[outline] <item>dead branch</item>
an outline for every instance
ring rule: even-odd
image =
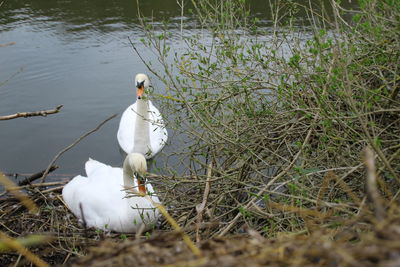
[[[50,163],[47,168],[43,174],[41,178],[41,180],[42,184],[45,180],[45,179],[51,168],[59,157],[64,153],[73,147],[77,144],[83,139],[94,132],[100,129],[105,123],[114,118],[118,115],[116,114],[114,114],[102,122],[95,128],[86,133],[77,139],[71,144],[59,152],[53,159]]]
[[[41,193],[45,193],[56,192],[61,192],[65,185],[64,183],[63,185],[56,187],[54,187],[41,191]]]
[[[14,45],[17,43],[15,42],[8,42],[10,43],[0,44],[0,47],[4,47]],[[3,1],[0,5],[0,7],[2,3],[3,3]]]
[[[97,126],[97,127],[81,136],[77,139],[71,144],[59,152],[57,154],[50,163],[45,172],[43,173],[41,182],[43,183],[46,178],[47,174],[49,174],[49,172],[51,168],[59,157],[63,154],[69,150],[81,141],[82,141],[82,139],[91,134],[95,132],[99,129],[107,122],[112,119],[116,117],[119,114],[115,114],[106,119],[98,125]]]
[[[368,196],[372,203],[374,207],[374,209],[375,215],[378,221],[382,221],[385,217],[385,213],[377,186],[377,182],[376,171],[374,156],[373,152],[371,148],[367,147],[365,150],[365,163],[367,170],[367,192]]]
[[[0,115],[0,120],[9,120],[22,117],[27,118],[27,117],[40,116],[46,117],[48,115],[58,113],[63,106],[64,105],[59,105],[54,109],[50,110],[46,110],[31,112],[21,112],[9,115],[1,116]]]
[[[42,177],[44,173],[47,170],[41,170],[43,171],[34,174],[19,182],[18,184],[19,186],[23,186],[28,184]],[[59,166],[54,165],[52,165],[49,170],[49,173],[59,168],[57,167]]]
[[[200,241],[200,236],[199,234],[200,226],[202,222],[203,213],[206,206],[208,197],[210,190],[210,180],[212,172],[212,162],[210,162],[210,163],[207,170],[207,178],[204,192],[203,197],[202,203],[197,205],[196,208],[197,214],[196,233],[196,242],[199,243]]]
[[[293,166],[303,151],[303,150],[305,146],[308,142],[310,138],[311,134],[313,130],[313,127],[310,127],[301,148],[299,150],[296,154],[293,159],[288,166],[267,183],[257,194],[252,200],[245,205],[245,209],[247,209],[254,204],[259,197],[260,196],[275,182],[280,178],[286,174]],[[235,224],[242,214],[243,213],[239,212],[237,214],[229,223],[225,228],[221,229],[218,235],[220,237],[226,234]]]

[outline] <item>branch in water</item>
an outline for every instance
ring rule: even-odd
[[[83,139],[87,136],[101,128],[105,123],[114,118],[119,114],[114,114],[102,122],[95,128],[93,129],[81,136],[77,139],[71,144],[59,152],[53,159],[43,174],[41,178],[41,182],[42,184],[45,180],[45,179],[51,168],[59,157],[64,153],[73,147],[77,144]]]
[[[63,106],[64,105],[60,105],[55,108],[56,109],[39,111],[31,112],[21,112],[9,115],[1,116],[0,115],[0,120],[9,120],[21,117],[28,118],[26,117],[38,116],[42,116],[46,117],[48,115],[58,113]]]
[[[19,182],[18,185],[19,186],[23,186],[29,184],[34,181],[42,177],[44,173],[47,170],[43,170],[43,171],[36,173]],[[57,169],[59,167],[55,165],[52,165],[49,170],[49,173]]]

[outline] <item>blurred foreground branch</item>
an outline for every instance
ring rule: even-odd
[[[12,189],[17,187],[16,186],[12,181],[11,181],[2,173],[0,171],[0,184],[2,185],[14,195],[32,214],[36,214],[39,212],[39,208],[37,206],[28,196],[17,189]]]
[[[19,244],[24,247],[34,246],[39,245],[50,242],[54,239],[54,237],[47,235],[37,235],[33,234],[31,235],[17,238],[12,241],[19,243],[17,244]],[[2,241],[4,242],[0,242],[0,252],[4,253],[14,249],[13,248],[13,247],[8,245],[10,244],[9,243]]]
[[[41,267],[45,267],[49,266],[49,265],[34,254],[27,249],[17,240],[15,240],[4,233],[0,231],[0,241],[3,247],[11,248],[11,249],[15,250],[25,257],[37,266]]]

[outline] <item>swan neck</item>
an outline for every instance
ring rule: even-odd
[[[133,170],[132,169],[127,160],[125,160],[123,164],[123,179],[124,187],[127,188],[133,188],[135,185],[134,179],[135,179]]]
[[[137,99],[137,111],[138,115],[139,115],[144,118],[148,118],[148,101],[147,99],[139,98],[141,99]]]
[[[149,133],[149,101],[146,99],[137,99],[137,113],[135,125],[133,152],[137,152],[146,155],[149,151],[150,138]]]

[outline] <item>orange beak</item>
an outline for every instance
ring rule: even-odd
[[[137,89],[137,95],[139,99],[143,96],[144,92],[144,86],[142,85],[143,86],[138,86]]]
[[[138,180],[138,187],[139,193],[143,194],[147,194],[146,193],[145,183],[139,179]]]

